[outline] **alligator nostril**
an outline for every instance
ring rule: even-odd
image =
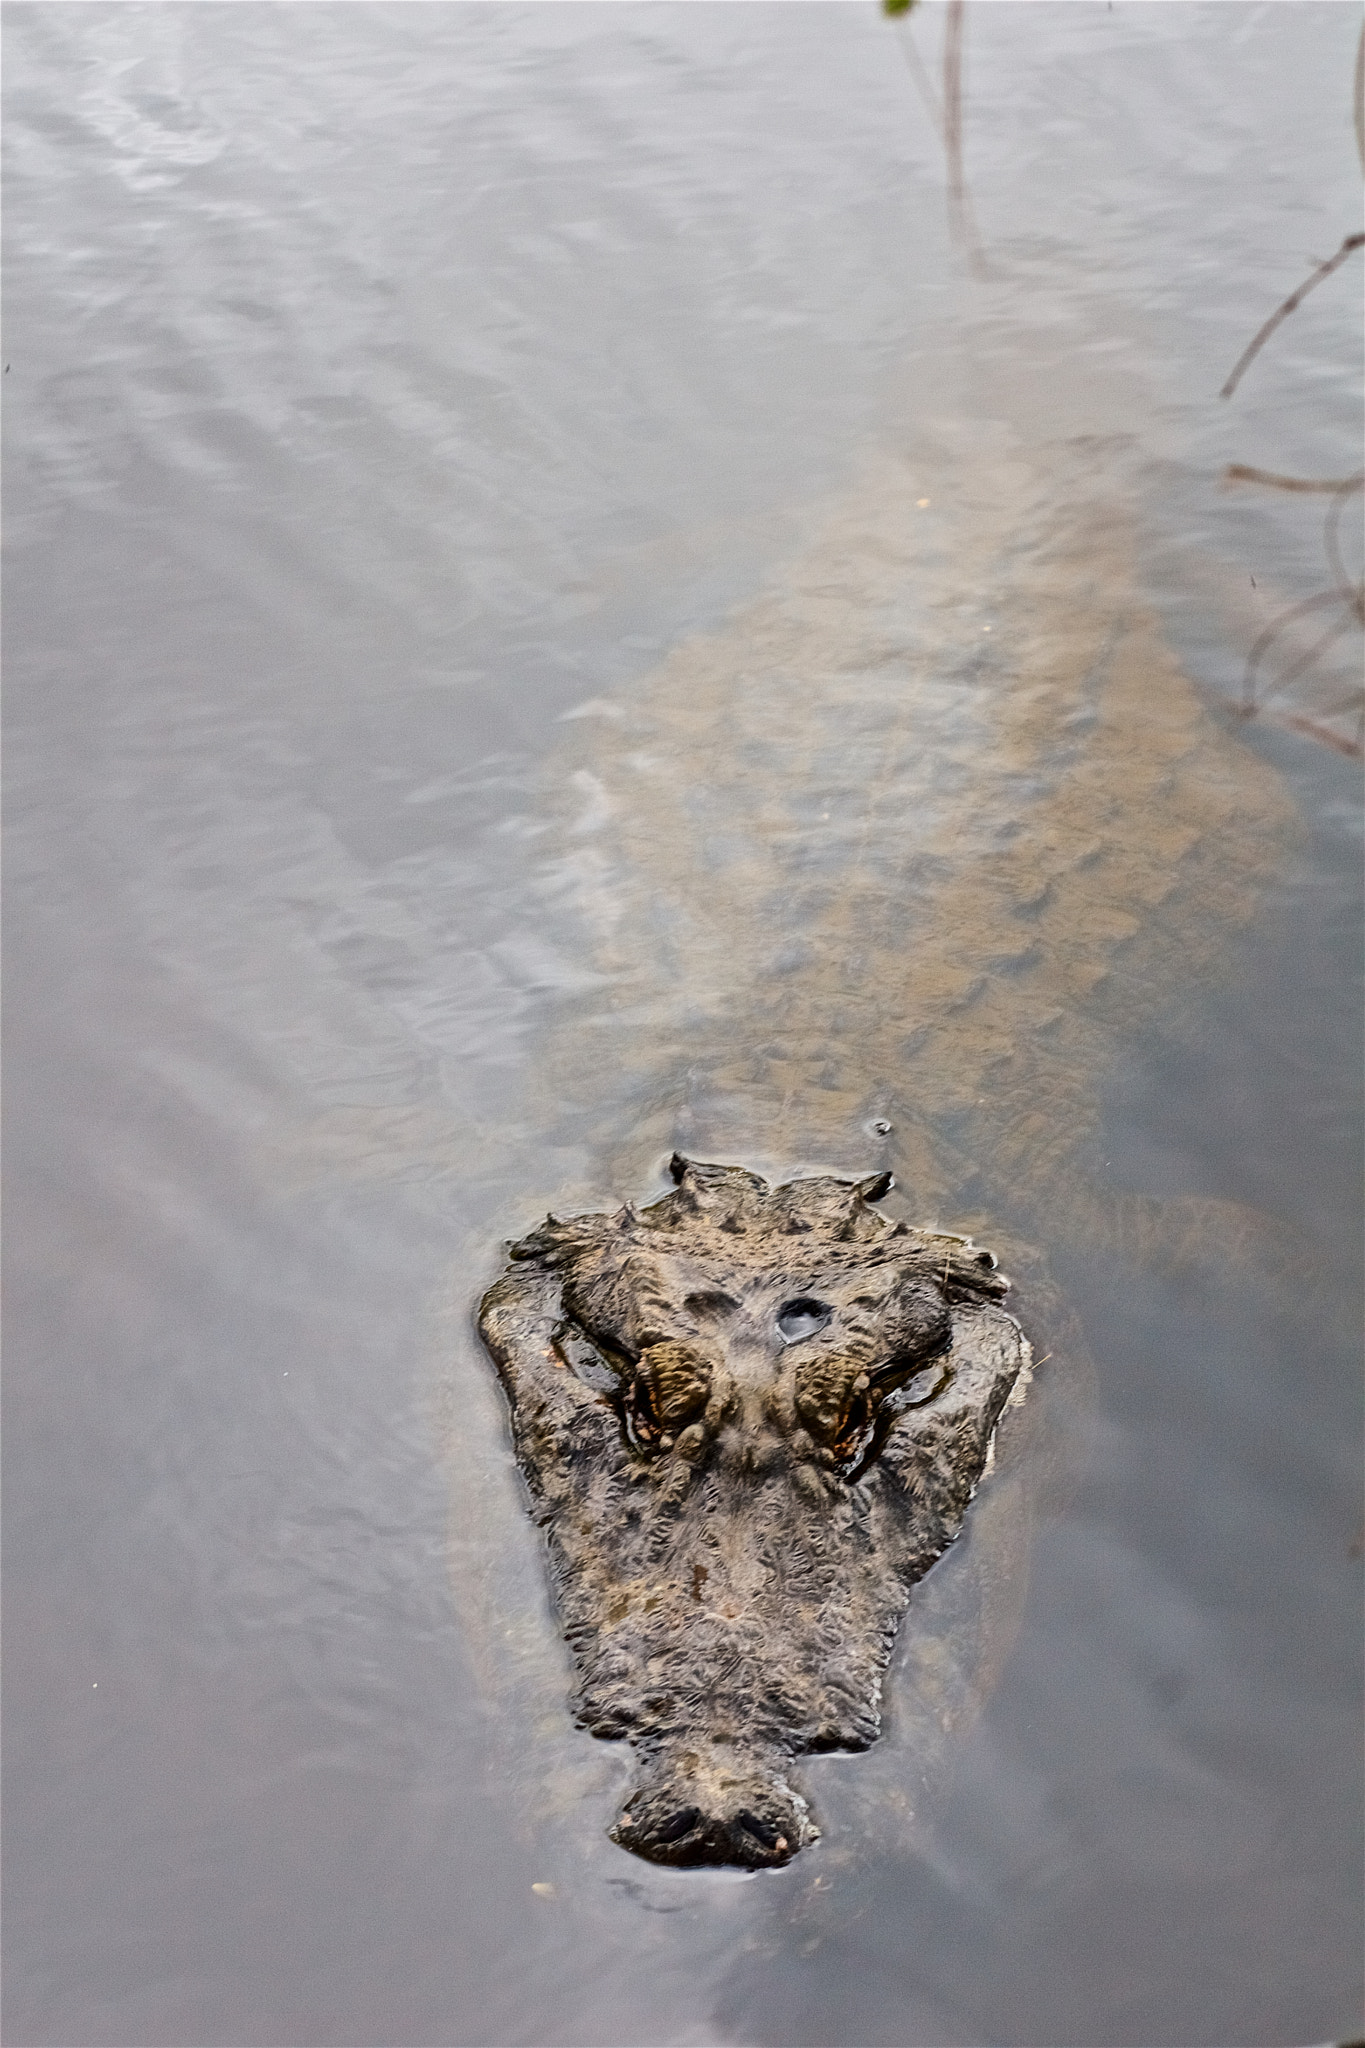
[[[786,1343],[792,1344],[816,1334],[827,1326],[833,1314],[832,1306],[812,1298],[802,1297],[785,1302],[777,1313],[778,1330]]]
[[[656,1843],[665,1844],[675,1842],[691,1830],[700,1817],[700,1810],[693,1805],[680,1810],[652,1832]]]
[[[775,1850],[781,1837],[776,1829],[748,1810],[742,1810],[735,1815],[737,1824],[753,1837],[764,1847],[770,1850]]]

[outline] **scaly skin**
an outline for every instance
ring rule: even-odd
[[[782,1865],[818,1833],[786,1773],[791,1758],[810,1751],[865,1748],[878,1736],[881,1676],[910,1590],[959,1532],[1001,1412],[1027,1360],[1028,1345],[1000,1303],[1007,1289],[992,1256],[961,1239],[888,1225],[869,1204],[887,1192],[889,1175],[858,1183],[815,1177],[774,1188],[743,1170],[675,1159],[675,1191],[647,1209],[547,1223],[512,1249],[513,1269],[484,1298],[480,1326],[511,1400],[517,1454],[546,1533],[563,1626],[579,1669],[577,1716],[598,1737],[632,1739],[647,1764],[612,1833],[619,1844],[661,1864]]]

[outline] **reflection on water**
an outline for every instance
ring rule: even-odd
[[[1344,756],[1225,717],[1265,607],[1312,586],[1315,537],[1290,503],[1218,493],[1229,460],[1326,475],[1355,426],[1354,316],[1319,292],[1232,423],[1213,395],[1289,264],[1354,201],[1348,9],[976,7],[967,53],[968,167],[992,277],[965,276],[945,236],[937,157],[886,23],[850,8],[262,8],[9,10],[8,722],[7,2032],[16,2042],[1306,2042],[1350,2028],[1359,1948],[1357,1397],[1349,1343],[1358,1264],[1358,783]],[[883,1743],[808,1767],[823,1843],[772,1878],[644,1870],[604,1837],[629,1760],[567,1725],[568,1668],[470,1308],[508,1236],[545,1211],[649,1192],[672,1145],[774,1171],[894,1166],[907,1213],[973,1230],[1008,1254],[1044,1365],[960,1543],[920,1588],[893,1667]]]

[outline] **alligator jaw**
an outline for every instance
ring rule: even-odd
[[[649,1861],[674,1867],[730,1865],[748,1870],[779,1868],[819,1836],[804,1799],[786,1782],[783,1757],[747,1754],[720,1744],[697,1742],[658,1753],[652,1771],[636,1785],[610,1833],[616,1843]]]

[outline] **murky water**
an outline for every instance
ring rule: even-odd
[[[1346,635],[1244,726],[1227,717],[1258,631],[1325,583],[1321,499],[1218,487],[1225,464],[1341,476],[1360,445],[1358,272],[1321,287],[1222,405],[1216,390],[1258,322],[1358,217],[1348,6],[969,7],[967,152],[985,275],[947,239],[939,149],[892,28],[869,6],[10,7],[7,11],[8,1222],[5,2004],[12,2043],[1309,2043],[1359,2026],[1359,773],[1349,745],[1360,643]],[[974,1229],[1014,1262],[1045,1365],[960,1544],[921,1588],[893,1670],[884,1743],[806,1767],[825,1838],[785,1872],[753,1879],[649,1870],[604,1838],[629,1760],[568,1726],[568,1669],[470,1309],[509,1233],[544,1211],[650,1192],[672,1145],[773,1169],[896,1167],[906,1214]]]

